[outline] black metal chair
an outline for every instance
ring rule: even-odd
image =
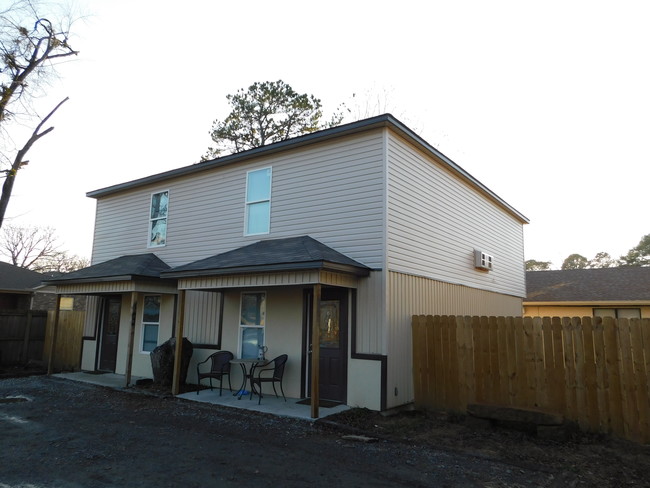
[[[251,370],[250,377],[251,388],[250,399],[252,399],[253,393],[257,394],[259,397],[258,404],[261,404],[262,392],[262,383],[271,383],[277,398],[278,396],[275,384],[279,382],[282,395],[286,403],[286,398],[283,389],[282,383],[285,366],[288,358],[287,354],[283,354],[259,367],[254,365]],[[257,392],[255,386],[258,385],[259,389]]]
[[[230,351],[220,351],[212,354],[204,361],[197,364],[197,372],[198,382],[197,395],[199,394],[201,378],[209,378],[210,382],[210,389],[213,390],[212,379],[218,379],[220,382],[219,388],[221,397],[222,391],[222,385],[224,376],[228,377],[230,391],[232,391],[230,372],[231,365],[230,361],[235,357]],[[209,371],[205,372],[201,372],[199,366],[209,361],[211,362]]]

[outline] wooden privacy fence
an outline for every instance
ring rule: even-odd
[[[30,361],[41,361],[43,356],[43,350],[47,312],[39,311],[0,310],[0,364],[7,365],[26,364]]]
[[[650,398],[648,384],[650,373],[650,319],[623,319],[603,318],[423,316],[413,316],[413,362],[415,403],[417,407],[465,412],[468,404],[479,403],[520,408],[531,408],[562,415],[568,420],[576,422],[582,430],[611,434],[644,443],[650,441]]]
[[[74,371],[80,369],[81,363],[83,332],[85,317],[85,311],[66,311],[59,311],[59,321],[55,346],[55,353],[52,367],[56,371]],[[55,311],[49,311],[47,317],[47,325],[45,337],[45,345],[43,353],[43,359],[47,362],[50,356],[51,336],[54,325],[55,315]]]

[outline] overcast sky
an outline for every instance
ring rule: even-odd
[[[525,229],[525,258],[552,261],[556,269],[569,254],[578,253],[590,258],[602,250],[618,258],[649,233],[647,196],[650,177],[650,80],[648,12],[644,2],[554,1],[539,2],[505,1],[331,1],[327,2],[239,1],[86,0],[75,2],[76,12],[88,15],[73,25],[72,46],[81,52],[77,60],[59,65],[60,76],[37,105],[44,114],[66,95],[71,98],[51,120],[56,130],[38,142],[29,155],[30,164],[19,173],[7,217],[15,225],[48,225],[55,228],[64,249],[90,258],[95,202],[84,195],[89,191],[197,162],[210,143],[208,132],[214,119],[228,116],[226,96],[257,81],[283,80],[299,92],[317,95],[329,114],[343,101],[357,114],[390,112],[531,220]]]

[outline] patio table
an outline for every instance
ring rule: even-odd
[[[240,365],[242,372],[243,377],[241,386],[239,390],[232,395],[237,396],[240,400],[246,391],[245,388],[247,379],[250,379],[250,374],[254,367],[260,366],[264,366],[272,362],[268,360],[262,360],[255,358],[235,358],[229,361],[232,365],[236,364]],[[252,383],[251,384],[251,391],[255,393]]]

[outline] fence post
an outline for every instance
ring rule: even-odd
[[[22,350],[21,349],[20,361],[22,364],[27,365],[29,361],[29,357],[28,356],[30,339],[32,322],[32,311],[28,310],[26,314],[26,320],[24,338]]]
[[[52,335],[50,339],[50,350],[48,362],[48,366],[47,375],[51,375],[53,371],[54,359],[57,335],[58,331],[59,319],[60,311],[61,295],[57,294],[54,321],[51,333]]]

